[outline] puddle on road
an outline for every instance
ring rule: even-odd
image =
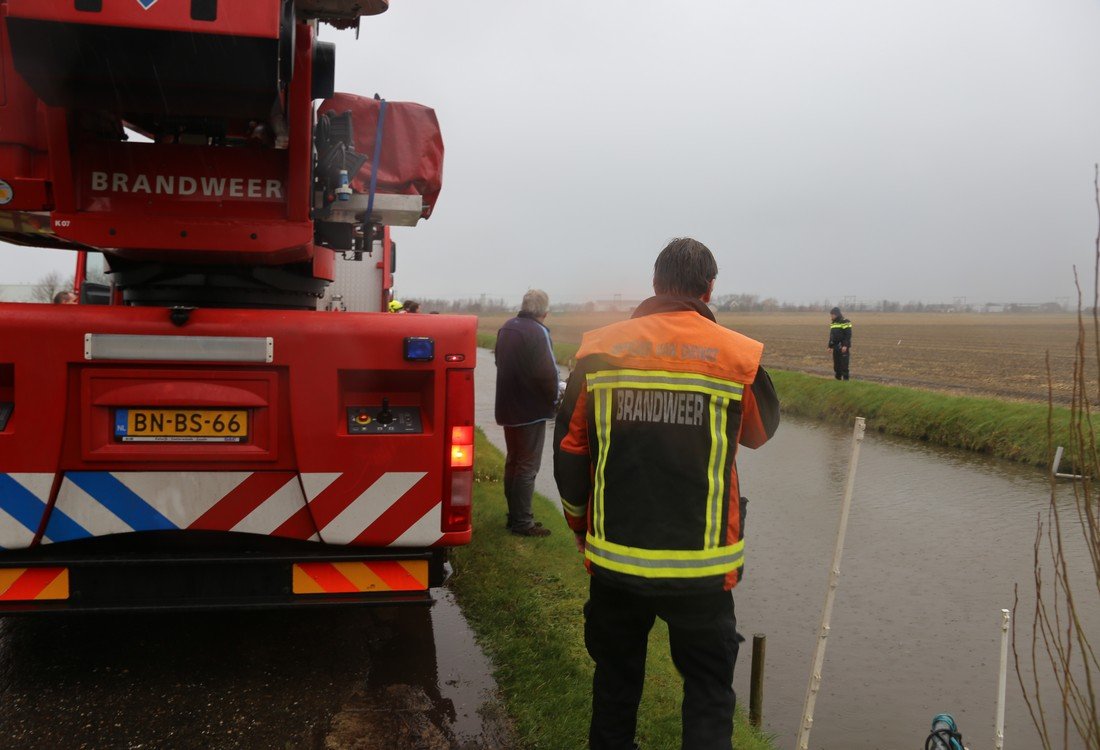
[[[443,698],[452,704],[454,712],[454,732],[460,740],[473,739],[483,733],[483,726],[489,717],[484,717],[484,711],[499,708],[499,695],[492,674],[492,666],[476,642],[474,636],[450,590],[442,589],[436,593],[436,603],[432,609],[432,619],[436,652],[437,676]]]
[[[514,745],[510,723],[504,711],[491,674],[491,665],[480,649],[450,590],[435,591],[436,604],[429,609],[404,608],[375,611],[374,625],[367,635],[370,654],[369,672],[364,684],[355,687],[334,718],[324,744],[325,750],[390,750],[397,747],[421,750],[506,750]]]

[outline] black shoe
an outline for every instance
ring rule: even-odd
[[[540,523],[535,523],[534,525],[520,529],[510,529],[511,533],[521,536],[532,537],[546,537],[550,535],[550,530],[543,527]]]

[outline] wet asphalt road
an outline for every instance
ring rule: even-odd
[[[111,615],[0,619],[0,734],[7,748],[243,748],[392,750],[494,750],[510,746],[507,723],[496,699],[490,670],[448,592],[443,591],[435,607],[169,615]]]
[[[0,618],[0,741],[5,748],[275,748],[282,750],[503,750],[514,745],[487,662],[449,591],[437,591],[434,607],[178,614],[94,615]],[[495,372],[490,352],[481,351],[478,370],[478,420],[494,443],[503,444],[503,433],[491,423]],[[540,491],[554,497],[549,459],[540,474]]]

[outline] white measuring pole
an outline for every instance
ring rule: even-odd
[[[1005,702],[1008,656],[1009,628],[1011,616],[1010,611],[1006,609],[1001,609],[1001,641],[999,674],[995,724],[994,746],[995,750],[1003,750],[1004,742],[1004,732]]]
[[[1061,461],[1064,454],[1064,450],[1063,446],[1057,446],[1051,469],[1051,475],[1057,478],[1068,479],[1082,479],[1083,475],[1063,473],[1059,471]]]
[[[833,558],[822,616],[822,620],[806,695],[802,720],[797,741],[797,750],[808,750],[810,731],[812,726],[815,701],[820,687],[826,642],[830,626],[832,608],[839,579],[842,554],[860,448],[865,432],[865,418],[857,417],[855,421],[852,449],[844,496],[842,503],[839,523]]]

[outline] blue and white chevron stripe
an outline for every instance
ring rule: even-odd
[[[29,547],[41,523],[49,498],[54,477],[52,473],[0,473],[0,549],[20,549]]]
[[[44,535],[44,542],[59,542],[88,537],[135,531],[171,530],[185,528],[249,476],[249,472],[129,472],[124,473],[71,471],[65,474],[54,509]]]

